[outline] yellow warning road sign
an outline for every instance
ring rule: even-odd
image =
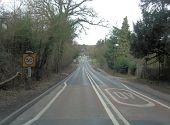
[[[22,62],[22,66],[25,68],[30,67],[35,67],[36,63],[36,54],[23,54]]]

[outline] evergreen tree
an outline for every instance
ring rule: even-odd
[[[118,51],[118,55],[121,56],[127,57],[129,54],[129,50],[130,38],[130,34],[128,20],[126,16],[123,20],[122,26],[119,32],[118,39],[118,45],[119,43]]]

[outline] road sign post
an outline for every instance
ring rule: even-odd
[[[29,53],[27,51],[24,55],[23,53],[22,66],[22,67],[26,68],[31,67],[35,67],[36,61],[36,54],[34,53],[30,53],[30,50]]]
[[[27,77],[30,78],[31,78],[32,70],[31,72],[31,67],[26,68],[28,69],[28,71],[27,75],[28,73]]]
[[[26,83],[25,87],[26,89],[30,89],[30,87],[31,89],[30,84],[32,80],[31,78],[32,70],[32,69],[30,68],[35,67],[36,63],[36,54],[31,51],[27,51],[25,52],[27,53],[23,54],[22,61],[22,67],[26,69],[27,71],[26,75],[27,73],[27,75],[25,79]]]

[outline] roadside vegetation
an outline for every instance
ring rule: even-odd
[[[109,35],[103,40],[98,41],[95,47],[89,49],[89,52],[92,57],[97,60],[97,64],[99,66],[104,69],[109,69],[113,71],[111,72],[116,72],[126,74],[136,75],[138,78],[142,78],[152,80],[158,80],[169,81],[170,79],[170,21],[170,9],[169,11],[170,3],[168,0],[141,0],[140,6],[142,10],[142,19],[139,20],[134,24],[133,31],[130,31],[127,16],[123,20],[122,27],[120,28],[113,26]]]
[[[22,54],[28,51],[32,51],[37,54],[36,66],[33,70],[33,77],[37,80],[39,80],[46,75],[52,72],[59,73],[63,68],[68,66],[73,60],[77,58],[80,50],[78,44],[74,40],[81,32],[85,30],[84,24],[97,25],[101,25],[103,21],[99,19],[97,19],[97,15],[93,9],[86,6],[91,0],[81,0],[79,1],[71,0],[14,0],[7,5],[0,5],[0,82],[1,82],[13,75],[17,72],[22,72],[23,69],[21,65],[22,61]]]
[[[82,47],[75,42],[75,38],[79,36],[82,32],[86,30],[85,24],[94,25],[103,25],[103,20],[98,18],[96,12],[92,8],[88,8],[87,4],[90,4],[91,0],[23,0],[11,0],[11,2],[3,5],[0,0],[0,84],[7,80],[13,76],[18,72],[23,73],[14,79],[0,85],[0,101],[1,99],[0,108],[0,120],[1,120],[16,110],[48,89],[53,86],[60,81],[68,76],[72,72],[76,69],[76,63],[73,63],[78,56],[80,51],[82,50]],[[37,54],[36,65],[32,69],[32,79],[28,83],[27,74],[27,69],[22,67],[22,55],[27,51],[31,51]]]

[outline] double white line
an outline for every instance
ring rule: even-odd
[[[49,109],[56,99],[57,99],[67,86],[66,82],[65,82],[63,87],[52,99],[39,113],[32,119],[23,124],[24,125],[30,125],[34,123],[36,121]]]
[[[85,71],[90,82],[93,88],[99,99],[106,111],[111,120],[114,125],[120,125],[118,121],[117,120],[108,106],[104,100],[105,99],[112,109],[117,115],[119,118],[120,119],[121,119],[124,124],[125,125],[130,125],[130,124],[123,116],[118,110],[112,103],[100,88],[96,83],[94,80],[86,70]]]

